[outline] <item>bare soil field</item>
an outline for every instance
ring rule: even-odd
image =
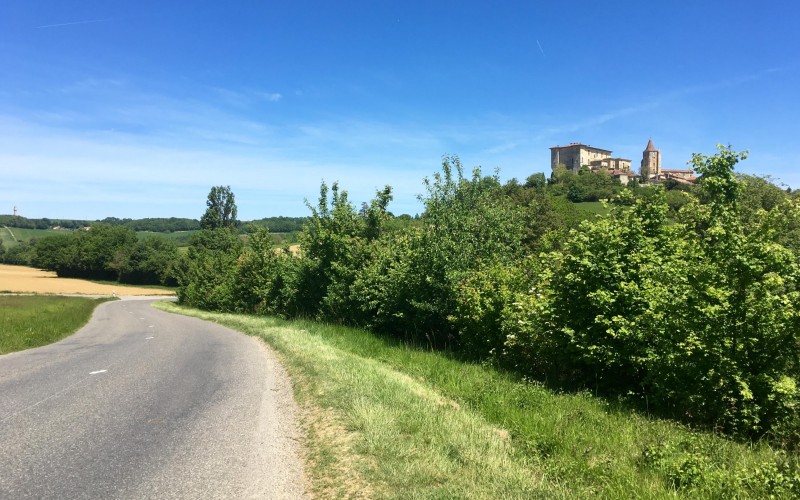
[[[0,292],[50,294],[106,295],[155,295],[174,295],[173,291],[148,288],[141,288],[132,286],[99,284],[84,280],[67,278],[58,278],[54,272],[44,271],[28,267],[5,265],[0,264]]]

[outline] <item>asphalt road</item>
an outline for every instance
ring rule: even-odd
[[[298,498],[304,496],[305,486],[294,421],[294,408],[289,383],[273,355],[257,340],[201,320],[160,312],[144,300],[125,300],[101,304],[88,325],[79,332],[55,344],[0,357],[0,499],[51,498]]]

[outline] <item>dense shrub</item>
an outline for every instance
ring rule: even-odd
[[[375,257],[357,277],[357,289],[365,301],[365,316],[373,318],[373,326],[414,341],[438,347],[459,347],[459,330],[451,317],[457,308],[459,284],[474,271],[498,261],[512,261],[523,255],[525,234],[525,211],[505,194],[497,176],[482,177],[480,169],[475,169],[470,178],[465,177],[458,157],[444,157],[441,170],[425,181],[426,194],[420,198],[426,208],[421,218],[421,226],[392,237],[381,246]]]
[[[425,181],[424,213],[388,230],[390,191],[388,187],[358,211],[337,184],[321,186],[320,197],[300,237],[301,256],[273,248],[267,230],[255,230],[246,248],[231,230],[207,230],[198,235],[182,268],[180,299],[202,308],[307,317],[360,325],[419,344],[454,350],[472,359],[493,361],[562,386],[591,389],[641,402],[650,411],[740,436],[768,436],[790,448],[798,442],[798,347],[800,335],[800,266],[797,257],[800,228],[800,204],[758,180],[735,177],[733,167],[743,156],[723,147],[715,157],[694,156],[695,167],[701,178],[700,187],[691,191],[636,187],[619,192],[606,216],[579,215],[567,199],[552,194],[569,186],[608,184],[613,193],[622,188],[589,171],[579,175],[557,169],[548,187],[537,177],[524,187],[513,181],[502,187],[496,175],[484,177],[478,168],[467,178],[457,157],[444,157],[441,170]],[[691,481],[689,469],[678,476]]]
[[[128,254],[137,242],[136,234],[131,229],[121,226],[113,226],[98,224],[88,230],[43,238],[35,244],[35,256],[33,264],[41,268],[55,271],[59,276],[109,280],[118,280],[125,269]]]
[[[629,209],[617,206],[608,217],[581,226],[566,243],[561,254],[550,254],[550,268],[541,274],[531,293],[522,293],[515,299],[519,306],[508,315],[506,356],[518,369],[643,399],[652,409],[738,435],[758,436],[768,432],[780,433],[782,440],[797,438],[797,345],[800,335],[797,310],[800,305],[798,266],[795,253],[776,243],[787,212],[797,217],[797,207],[775,207],[771,212],[760,211],[744,231],[745,217],[738,204],[741,186],[732,173],[733,166],[742,156],[723,148],[716,157],[695,156],[695,167],[703,176],[704,205],[695,200],[680,210],[679,224],[666,224],[667,205],[662,195],[640,199]]]
[[[174,274],[178,258],[177,246],[174,242],[165,238],[154,236],[149,236],[137,241],[124,257],[124,261],[120,269],[119,281],[124,283],[147,284],[153,284],[157,283],[174,286],[178,283]]]
[[[177,249],[174,243],[164,238],[150,237],[139,240],[133,230],[122,225],[114,226],[99,224],[86,231],[72,232],[46,237],[33,243],[33,254],[29,263],[40,268],[54,271],[60,276],[94,279],[115,280],[124,283],[149,284],[176,284],[174,269],[178,258]]]
[[[30,266],[35,256],[35,252],[34,243],[26,242],[19,242],[19,243],[6,249],[4,253],[0,257],[2,262],[8,264]]]
[[[237,234],[227,227],[212,229],[204,229],[194,234],[184,263],[177,278],[179,285],[178,295],[179,301],[199,308],[226,311],[234,310],[233,284],[235,276],[233,272],[243,245]]]

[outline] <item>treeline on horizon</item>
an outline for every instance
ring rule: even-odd
[[[8,215],[0,215],[0,226],[24,229],[51,229],[57,227],[73,230],[92,226],[98,224],[126,227],[138,232],[146,232],[167,233],[183,231],[195,231],[201,229],[200,221],[196,219],[169,217],[171,218],[147,218],[139,219],[108,217],[104,219],[95,221],[64,219],[52,219],[46,218],[32,219],[20,216]],[[303,217],[292,217],[279,216],[263,218],[251,221],[237,221],[237,227],[244,232],[249,224],[265,227],[272,232],[283,232],[288,233],[300,231],[307,218]]]
[[[441,170],[425,180],[424,211],[419,219],[399,226],[387,210],[392,196],[388,186],[357,209],[337,184],[322,184],[317,204],[307,204],[312,214],[300,237],[301,255],[273,249],[267,230],[255,231],[245,245],[232,225],[219,224],[198,233],[180,271],[178,296],[182,303],[203,309],[319,320],[358,326],[428,348],[445,349],[465,359],[490,363],[561,389],[586,390],[627,401],[650,413],[745,439],[763,439],[791,451],[800,443],[800,404],[798,348],[800,330],[800,199],[764,178],[734,173],[734,166],[747,155],[722,147],[715,156],[693,155],[693,165],[701,180],[694,187],[620,185],[591,171],[501,184],[497,175],[485,177],[479,168],[466,176],[458,157],[444,157]],[[611,197],[609,214],[589,217],[568,200],[570,183],[605,188]],[[209,197],[209,212],[219,212],[221,204]]]

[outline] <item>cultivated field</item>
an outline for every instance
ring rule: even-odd
[[[54,272],[44,271],[32,268],[20,266],[0,265],[0,292],[51,294],[107,295],[115,294],[120,295],[173,295],[173,291],[148,288],[143,288],[121,285],[100,284],[78,279],[58,278]]]

